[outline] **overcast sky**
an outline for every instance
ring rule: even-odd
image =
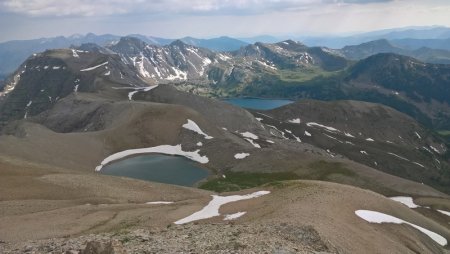
[[[84,34],[90,32],[98,34],[108,33],[122,35],[135,33],[170,38],[177,38],[188,36],[207,38],[224,35],[236,37],[246,37],[264,34],[279,35],[293,35],[297,36],[308,35],[341,34],[362,31],[369,31],[387,28],[437,25],[450,26],[450,0],[444,0],[0,0],[0,41],[46,37],[61,35]]]

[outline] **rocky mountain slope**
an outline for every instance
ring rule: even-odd
[[[344,252],[357,253],[367,249],[367,242],[371,242],[375,254],[380,249],[396,252],[419,252],[446,253],[445,245],[407,225],[374,225],[357,216],[356,211],[368,209],[389,214],[433,231],[446,241],[450,236],[446,215],[439,211],[448,211],[448,161],[441,155],[448,150],[434,134],[403,114],[383,106],[358,102],[323,103],[311,101],[301,102],[268,112],[251,112],[224,102],[181,91],[166,82],[168,77],[186,72],[186,79],[203,78],[207,83],[212,68],[246,68],[251,77],[281,69],[291,71],[344,67],[348,62],[332,53],[289,42],[270,45],[255,45],[229,56],[195,48],[178,41],[164,47],[153,47],[133,38],[125,38],[109,48],[64,49],[47,51],[30,57],[14,74],[0,98],[1,131],[0,136],[0,210],[0,252],[81,250],[88,241],[101,238],[99,232],[123,242],[128,251],[134,252],[143,246],[134,244],[138,230],[146,237],[155,234],[147,241],[161,252],[196,250],[200,252],[309,251],[339,253]],[[204,189],[235,192],[218,194],[210,191],[147,182],[103,175],[95,171],[110,156],[129,149],[162,147],[195,161],[211,172],[211,176],[199,185]],[[212,199],[237,201],[217,207],[213,217],[207,217],[179,226],[173,224],[205,208],[212,195]],[[412,209],[387,198],[400,195],[412,197],[423,206]],[[264,234],[259,238],[254,236],[270,228],[278,233],[267,240]],[[169,74],[156,80],[157,72],[149,72],[156,66]],[[225,230],[229,216],[237,227]],[[346,118],[336,118],[335,109],[339,111]],[[40,240],[32,244],[25,240]],[[202,65],[205,73],[199,76]],[[208,244],[200,244],[209,238]]]
[[[78,34],[67,37],[62,36],[49,38],[44,38],[29,40],[21,40],[9,41],[0,43],[0,59],[3,59],[0,63],[0,80],[4,76],[8,75],[15,71],[26,58],[32,54],[41,52],[46,50],[72,47],[78,47],[83,44],[90,43],[96,44],[102,46],[107,46],[120,40],[121,36],[108,34],[100,35],[96,35],[92,33],[89,33],[85,35],[80,35]],[[206,48],[215,51],[230,51],[237,50],[242,46],[248,45],[248,43],[229,37],[224,36],[222,37],[207,39],[201,39],[190,37],[186,37],[179,39],[185,43],[198,47]],[[175,39],[162,38],[137,34],[128,35],[137,38],[151,45],[163,46],[172,43]]]
[[[449,151],[444,141],[439,136],[420,125],[413,119],[391,108],[376,104],[354,101],[345,101],[325,102],[310,100],[304,100],[269,111],[254,111],[254,115],[258,118],[275,133],[280,133],[283,137],[308,143],[328,151],[332,157],[339,153],[352,160],[391,174],[428,184],[446,192],[450,182],[449,165],[445,155]]]

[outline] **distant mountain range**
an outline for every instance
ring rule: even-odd
[[[73,46],[79,46],[86,43],[93,43],[102,46],[107,46],[119,41],[121,36],[108,34],[102,35],[97,35],[90,33],[86,35],[75,35],[68,37],[61,36],[52,38],[44,38],[31,40],[11,41],[0,43],[0,79],[5,76],[13,72],[26,58],[35,53],[42,52],[49,49],[67,48]],[[188,44],[195,46],[209,49],[215,51],[230,51],[237,50],[243,46],[248,45],[248,43],[228,37],[223,36],[223,37],[208,39],[200,39],[189,37],[181,38],[180,40]],[[131,36],[139,39],[151,45],[167,45],[176,40],[135,34]]]
[[[118,41],[103,47],[93,44],[85,44],[73,49],[74,55],[95,52],[105,56],[103,62],[92,63],[93,66],[108,61],[110,65],[114,62],[124,66],[121,72],[114,74],[133,86],[143,82],[147,84],[175,84],[179,90],[212,97],[245,96],[288,98],[292,99],[309,98],[325,100],[352,99],[380,103],[394,108],[411,116],[430,128],[450,129],[450,86],[450,65],[424,63],[411,57],[390,53],[377,54],[378,51],[397,49],[384,41],[336,50],[322,47],[309,47],[301,43],[290,40],[274,43],[257,43],[248,45],[232,52],[215,52],[211,50],[190,45],[178,40],[164,46],[151,45],[137,38],[131,37],[123,37]],[[32,63],[37,56],[32,56],[12,75],[7,79],[3,94],[13,90],[16,84],[25,78],[24,74],[30,65],[40,66],[40,70],[53,61],[51,57],[44,57],[40,64]],[[56,82],[55,78],[47,81],[44,75],[39,82],[48,83]],[[52,98],[61,97],[59,92],[51,95]],[[357,60],[348,60],[345,55]],[[38,76],[33,75],[34,83]],[[70,92],[72,88],[67,88],[66,93]]]
[[[343,37],[308,37],[302,36],[298,37],[294,36],[289,37],[264,35],[237,39],[224,36],[216,38],[206,39],[201,39],[190,37],[179,38],[184,43],[198,47],[205,48],[214,51],[235,51],[249,44],[253,44],[257,42],[268,43],[273,43],[289,39],[300,41],[309,46],[319,46],[337,49],[352,45],[356,45],[382,39],[388,40],[391,45],[389,50],[384,47],[372,50],[374,54],[378,53],[389,52],[407,55],[426,62],[437,63],[448,63],[448,57],[449,53],[441,50],[450,50],[450,28],[442,27],[417,27],[413,28],[384,30]],[[97,35],[91,33],[84,35],[75,35],[67,37],[60,36],[58,37],[18,41],[12,41],[0,43],[0,80],[14,71],[26,58],[32,54],[44,51],[48,49],[65,48],[72,46],[79,46],[85,43],[93,43],[102,46],[107,46],[120,40],[121,36],[108,34],[102,35]],[[176,39],[171,39],[135,34],[129,36],[138,38],[150,45],[154,45],[163,46],[172,43]],[[364,50],[367,53],[360,53],[356,58],[356,51],[349,59],[360,59],[364,56],[369,56],[368,52]]]
[[[379,39],[381,40],[372,41],[352,46],[346,46],[339,51],[346,57],[353,60],[358,60],[369,57],[369,56],[380,53],[394,53],[402,55],[409,56],[415,58],[424,62],[433,63],[446,64],[450,64],[450,51],[439,49],[434,49],[425,47],[421,47],[417,49],[408,49],[400,47],[389,41],[385,39]]]
[[[446,27],[414,27],[410,28],[406,28],[382,30],[365,33],[361,33],[348,36],[324,36],[310,37],[304,36],[293,38],[301,41],[308,45],[315,46],[326,46],[332,48],[341,48],[350,45],[355,45],[375,40],[384,39],[395,41],[400,41],[399,46],[400,45],[408,45],[408,43],[413,43],[415,48],[437,46],[436,49],[448,49],[448,45],[442,45],[442,40],[450,39],[450,28]],[[400,42],[405,39],[404,44]]]

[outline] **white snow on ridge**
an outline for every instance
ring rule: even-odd
[[[136,90],[135,91],[129,92],[128,95],[128,99],[131,101],[134,94],[135,94],[140,91]]]
[[[331,139],[335,140],[340,143],[344,143],[344,142],[335,137],[329,135],[325,133],[322,133],[322,134]]]
[[[81,72],[90,71],[98,68],[107,64],[108,64],[108,61],[105,62],[96,66],[91,67],[84,69],[80,70]]]
[[[268,64],[264,62],[259,60],[256,60],[254,61],[261,65],[267,68],[274,69],[272,70],[277,70],[277,68],[273,66],[269,65]]]
[[[234,220],[246,214],[246,212],[236,212],[238,213],[230,214],[225,215],[224,221],[225,220]]]
[[[147,202],[144,204],[171,204],[175,202],[167,201],[153,201],[151,202]]]
[[[300,124],[301,122],[300,118],[295,118],[297,119],[292,119],[288,120],[289,123]]]
[[[250,143],[256,148],[261,148],[261,146],[255,142],[254,141],[253,139],[247,138],[243,138],[246,140]]]
[[[406,158],[390,152],[387,153],[396,157],[406,161],[410,161],[411,160],[407,159]]]
[[[361,149],[360,153],[365,155],[369,155],[368,154],[366,151],[362,150]]]
[[[247,131],[248,132],[245,132],[241,133],[242,136],[247,138],[254,139],[258,139],[258,135],[257,137],[256,135],[252,133]]]
[[[100,171],[103,166],[113,161],[121,159],[128,156],[137,154],[154,153],[164,154],[171,155],[177,155],[185,157],[191,160],[196,161],[200,163],[205,164],[209,162],[208,156],[201,156],[199,153],[200,150],[189,152],[182,150],[181,144],[179,144],[174,146],[170,145],[162,145],[153,147],[145,148],[132,149],[119,152],[111,155],[107,157],[102,161],[100,165],[95,168],[95,171]]]
[[[212,139],[213,137],[206,134],[205,134],[195,122],[189,119],[187,119],[187,123],[181,126],[184,128],[195,132],[205,137],[205,139]]]
[[[309,134],[309,132],[305,130],[304,135],[307,136],[311,137],[312,136],[310,132]]]
[[[428,146],[435,152],[439,154],[440,154],[440,151],[436,148],[430,145]]]
[[[302,142],[301,139],[294,134],[292,133],[293,132],[287,129],[285,129],[285,131],[295,138],[297,142],[301,142],[300,143]]]
[[[31,99],[27,104],[26,107],[30,107],[32,103]]]
[[[79,56],[75,50],[73,48],[72,50],[72,54],[74,58],[79,58]]]
[[[344,132],[345,136],[353,138],[355,137],[351,134],[346,132]]]
[[[374,139],[370,138],[368,138],[364,140],[368,141],[373,142],[374,142]]]
[[[439,212],[445,215],[450,216],[450,212],[442,210],[436,210]]]
[[[238,153],[234,155],[234,158],[237,159],[243,159],[251,155],[248,153]]]
[[[335,132],[340,132],[339,130],[333,127],[327,126],[314,122],[309,122],[305,124],[309,127],[317,126],[315,127],[318,127],[323,128],[328,131]]]
[[[412,197],[400,196],[396,196],[398,197],[390,197],[390,199],[394,201],[399,202],[409,207],[410,208],[417,208],[421,206],[416,205],[413,200]]]
[[[416,132],[415,131],[415,135],[420,139],[422,139],[420,135]]]
[[[265,195],[269,194],[271,191],[259,191],[250,194],[244,195],[220,196],[216,195],[212,195],[212,200],[201,210],[189,216],[174,222],[176,224],[183,224],[198,220],[210,218],[220,216],[219,210],[222,205],[233,202],[255,198]],[[244,214],[240,215],[241,216]]]
[[[282,135],[283,139],[289,140],[288,139],[287,137],[286,137],[284,132],[280,130],[275,126],[267,124],[265,125],[277,131]],[[273,134],[271,129],[270,131],[271,135],[276,136],[278,136],[274,134],[274,132]]]
[[[133,89],[134,91],[128,93],[128,99],[131,101],[134,94],[141,91],[147,92],[159,86],[157,85],[152,85],[154,86],[144,87],[111,87],[114,89]]]
[[[230,57],[221,53],[219,53],[218,56],[222,61],[226,61],[232,58],[230,58]]]
[[[378,212],[374,211],[366,210],[358,210],[354,212],[357,216],[370,223],[379,223],[377,224],[386,223],[403,224],[407,224],[415,228],[428,236],[437,243],[442,246],[443,246],[447,245],[447,241],[445,238],[438,234],[429,230],[409,222],[403,220],[393,216]]]
[[[417,162],[412,162],[415,164],[423,168],[425,168],[425,166],[424,165]]]
[[[170,74],[169,76],[164,79],[168,80],[186,80],[187,78],[187,72],[182,71],[177,68],[173,67],[171,67],[172,69],[175,73],[175,75]]]
[[[143,55],[141,51],[141,58],[139,62],[138,63],[138,70],[142,77],[147,78],[149,78],[151,76],[149,72],[145,69],[144,64],[144,59],[146,59]]]

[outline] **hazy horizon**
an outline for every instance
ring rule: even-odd
[[[182,38],[188,36],[200,38],[211,38],[221,36],[228,36],[237,38],[267,35],[282,37],[297,36],[324,36],[347,35],[357,33],[396,28],[422,26],[450,26],[448,15],[450,11],[450,2],[445,0],[420,1],[416,0],[252,0],[223,1],[215,0],[194,0],[189,2],[178,0],[161,1],[157,0],[148,1],[138,0],[100,0],[96,1],[78,0],[1,0],[0,5],[0,23],[9,25],[0,28],[0,41],[18,40],[92,33],[121,35],[136,34],[166,38]]]

